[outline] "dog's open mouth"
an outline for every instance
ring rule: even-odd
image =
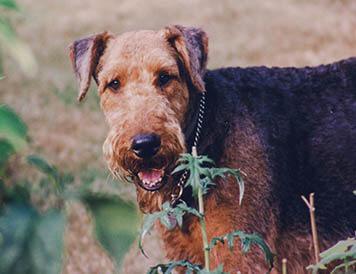
[[[165,184],[164,175],[165,174],[164,169],[160,169],[148,168],[146,169],[141,171],[137,173],[138,179],[138,184],[143,188],[146,190],[150,191],[154,191],[158,190]]]

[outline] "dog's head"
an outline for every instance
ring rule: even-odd
[[[110,128],[108,136],[103,147],[104,153],[111,171],[116,176],[127,179],[132,178],[137,187],[138,200],[142,210],[151,212],[160,208],[161,203],[169,198],[175,182],[171,175],[180,154],[186,151],[184,131],[188,126],[186,116],[194,111],[192,104],[198,94],[205,91],[203,78],[206,69],[208,46],[207,37],[203,30],[178,26],[168,26],[158,31],[141,31],[125,33],[117,37],[105,32],[75,41],[70,47],[70,56],[79,85],[79,102],[85,97],[92,78],[97,82],[101,105]]]

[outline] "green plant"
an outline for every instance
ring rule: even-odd
[[[173,269],[178,266],[182,266],[186,268],[186,273],[214,273],[219,274],[224,273],[222,264],[216,270],[210,271],[210,251],[218,242],[223,243],[227,242],[231,251],[233,250],[234,240],[236,237],[240,238],[243,254],[247,253],[253,243],[261,247],[265,254],[266,260],[270,265],[270,270],[272,269],[274,255],[270,250],[261,237],[257,234],[248,234],[242,231],[235,230],[231,233],[213,239],[208,243],[205,226],[203,197],[209,190],[209,186],[214,185],[213,179],[218,176],[225,179],[229,176],[234,176],[238,183],[240,190],[240,204],[242,200],[244,191],[244,183],[240,175],[241,171],[227,168],[221,168],[207,167],[207,165],[213,166],[214,162],[206,156],[197,156],[194,147],[192,154],[183,154],[179,162],[181,163],[174,171],[174,173],[186,170],[190,171],[185,187],[192,186],[192,194],[194,198],[198,200],[198,210],[188,207],[185,203],[181,203],[173,207],[167,202],[163,204],[163,210],[146,216],[141,233],[139,244],[139,248],[144,252],[142,246],[142,239],[151,229],[158,218],[170,231],[175,227],[170,221],[172,215],[176,218],[178,226],[182,228],[183,216],[185,213],[192,214],[199,218],[201,224],[203,244],[203,248],[205,256],[205,266],[192,264],[187,260],[171,262],[167,264],[160,264],[150,268],[148,272],[150,274],[160,273],[161,270],[166,274],[172,273]]]
[[[313,270],[313,274],[317,273],[319,269],[323,270],[327,269],[326,265],[336,260],[340,260],[344,262],[336,266],[331,273],[335,273],[340,270],[344,269],[344,273],[356,273],[351,270],[351,266],[356,264],[356,238],[348,238],[350,239],[340,241],[333,246],[321,253],[320,254],[321,259],[316,265],[310,265],[306,268]]]
[[[26,148],[28,144],[29,138],[27,134],[27,127],[23,121],[14,113],[12,109],[0,103],[0,167],[0,178],[4,176],[6,165],[11,156],[17,152],[15,151],[20,151]]]
[[[350,238],[346,240],[342,240],[337,243],[333,246],[323,252],[319,254],[319,252],[315,222],[314,193],[310,194],[310,201],[307,201],[303,195],[302,198],[309,208],[310,212],[313,234],[313,242],[316,254],[316,260],[315,265],[310,265],[305,269],[313,270],[313,274],[317,273],[319,269],[323,270],[327,269],[326,265],[336,261],[342,261],[333,269],[331,273],[344,270],[343,274],[344,273],[355,273],[355,268],[351,267],[356,264],[356,238]],[[356,195],[356,191],[352,192]],[[320,255],[321,260],[318,259]]]
[[[29,189],[20,184],[10,187],[7,186],[6,177],[6,168],[12,155],[18,153],[28,146],[29,139],[27,133],[27,126],[11,109],[4,105],[0,105],[0,153],[1,157],[0,164],[0,247],[1,251],[0,256],[0,273],[57,273],[61,270],[62,238],[64,233],[65,215],[63,212],[57,209],[53,209],[45,213],[40,213],[31,203]]]
[[[17,62],[24,73],[30,76],[32,76],[36,73],[37,69],[37,65],[35,59],[31,50],[26,43],[22,42],[18,37],[10,19],[11,12],[19,13],[20,9],[16,3],[12,0],[0,0],[0,46]],[[0,59],[0,79],[5,77],[2,74],[2,68],[1,57]]]
[[[94,229],[96,237],[105,249],[111,254],[118,268],[123,257],[137,236],[137,232],[134,227],[138,227],[140,219],[136,207],[133,203],[124,201],[113,195],[94,193],[90,187],[91,178],[83,177],[82,187],[74,186],[75,176],[69,173],[62,172],[38,155],[26,155],[27,164],[34,167],[43,174],[39,185],[44,192],[44,199],[48,198],[47,194],[52,193],[56,200],[46,211],[40,210],[31,202],[31,195],[42,195],[34,192],[33,186],[35,182],[24,184],[20,182],[11,182],[6,173],[6,167],[11,164],[11,156],[21,153],[30,145],[25,123],[8,107],[0,104],[0,153],[1,157],[0,168],[0,273],[57,273],[61,272],[64,233],[67,222],[67,217],[65,204],[69,204],[74,200],[78,200],[86,205],[94,219]]]

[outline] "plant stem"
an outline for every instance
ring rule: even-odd
[[[204,216],[202,217],[200,217],[200,222],[201,226],[203,243],[205,260],[205,267],[207,271],[210,271],[210,259],[208,247],[208,242],[205,224],[205,221]],[[204,215],[204,211],[203,198],[202,191],[200,187],[198,190],[199,211],[202,215]]]
[[[202,188],[203,187],[199,186],[198,191],[198,197],[199,213],[203,216],[199,218],[201,219],[200,220],[202,235],[203,244],[205,261],[205,267],[207,271],[210,271],[210,257],[208,247],[208,240],[206,230],[204,212],[204,206],[203,197]],[[193,147],[192,150],[192,155],[193,157],[197,157],[197,154],[196,147]]]
[[[303,195],[302,198],[304,202],[305,202],[309,209],[310,213],[311,225],[312,229],[313,245],[314,243],[315,259],[317,265],[319,261],[319,251],[318,238],[316,226],[315,216],[314,197],[314,193],[311,193],[309,198],[309,202]]]
[[[282,261],[282,272],[283,274],[287,274],[287,260],[285,257]]]

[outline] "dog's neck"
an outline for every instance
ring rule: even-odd
[[[203,124],[204,119],[205,107],[206,94],[199,94],[193,103],[191,109],[190,113],[186,116],[188,122],[184,131],[185,138],[187,150],[187,152],[191,152],[193,146],[197,147],[199,143],[201,133],[201,129]]]
[[[227,119],[221,126],[222,122],[217,120],[218,96],[217,92],[214,87],[210,86],[215,84],[209,80],[209,71],[207,71],[206,80],[205,102],[204,107],[204,114],[202,120],[201,127],[197,144],[194,144],[199,117],[199,113],[201,105],[202,94],[195,90],[190,90],[191,98],[191,102],[186,115],[186,121],[188,121],[184,129],[184,132],[186,143],[187,152],[191,153],[193,145],[196,145],[197,149],[198,155],[205,155],[212,159],[218,164],[221,155],[219,151],[224,142],[224,138],[229,130],[230,124]],[[216,130],[216,128],[223,128],[223,131]]]
[[[217,162],[221,154],[212,149],[212,147],[221,147],[216,145],[217,141],[221,144],[224,142],[222,137],[224,133],[214,130],[216,125],[214,121],[217,104],[216,103],[216,94],[211,90],[209,94],[207,91],[203,94],[195,90],[190,89],[191,99],[185,119],[187,123],[184,130],[187,152],[192,152],[192,147],[195,146],[198,152],[198,155],[205,155]],[[186,187],[179,199],[185,201],[190,206],[194,207],[196,206],[192,197],[192,191],[190,187]],[[185,178],[182,172],[175,175],[175,179],[178,187],[185,184]],[[172,205],[178,200],[173,199]]]

